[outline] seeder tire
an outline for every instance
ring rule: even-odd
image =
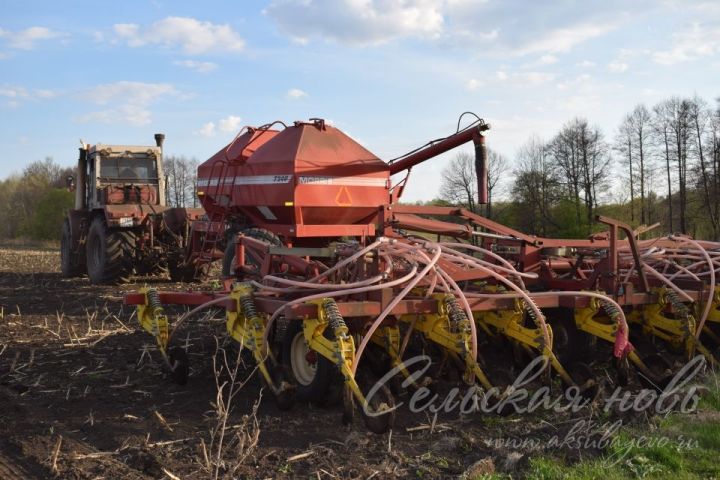
[[[577,362],[568,367],[568,372],[576,386],[580,388],[580,395],[587,400],[593,400],[599,395],[599,386],[596,375],[592,369],[588,364],[581,362]]]
[[[170,376],[173,381],[179,385],[184,385],[187,383],[189,375],[189,360],[186,352],[183,348],[175,346],[170,348],[168,352],[168,357]]]
[[[645,387],[657,390],[658,392],[663,391],[673,377],[672,366],[664,356],[658,353],[654,353],[647,356],[642,359],[646,366],[648,368],[655,378],[649,379],[640,373],[639,379]]]
[[[282,361],[286,371],[296,386],[295,394],[298,401],[315,403],[323,405],[327,403],[329,389],[331,381],[336,380],[338,375],[336,366],[317,352],[311,352],[305,343],[301,320],[290,321],[285,332],[282,349]],[[306,360],[308,356],[314,357],[314,362]]]
[[[73,252],[73,246],[71,231],[69,223],[66,220],[63,225],[61,241],[61,272],[63,278],[72,278],[81,276],[86,272],[84,260],[81,256]]]
[[[86,262],[88,275],[92,284],[112,284],[127,283],[133,270],[133,254],[135,246],[135,235],[129,231],[112,231],[107,228],[103,219],[99,217],[92,222],[89,230],[86,249],[87,262]]]
[[[365,425],[370,431],[376,434],[383,434],[390,430],[394,425],[395,417],[395,405],[394,398],[390,390],[386,385],[382,385],[375,393],[369,402],[370,410],[376,412],[380,409],[387,409],[386,412],[379,414],[372,414],[368,415],[362,405],[359,406]],[[366,388],[362,391],[367,394],[370,388]],[[365,383],[366,387],[371,387],[371,384]]]

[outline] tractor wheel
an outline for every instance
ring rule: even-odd
[[[231,236],[230,237],[225,249],[222,266],[222,277],[234,276],[235,244],[237,236],[236,234]],[[242,234],[251,238],[262,241],[273,246],[281,246],[282,242],[278,236],[267,230],[253,227],[254,228],[247,228],[241,231]],[[252,264],[252,260],[246,256],[246,262]]]
[[[92,223],[89,230],[86,249],[88,275],[92,284],[115,284],[128,282],[133,269],[132,261],[135,244],[135,238],[133,233],[125,231],[110,231],[106,226],[102,218],[98,217]]]
[[[61,270],[63,278],[68,278],[79,277],[85,273],[85,265],[79,254],[73,253],[74,246],[72,241],[72,237],[69,223],[66,221],[63,225],[61,243]]]
[[[326,358],[308,347],[305,340],[301,321],[290,321],[287,327],[283,341],[282,358],[285,369],[296,384],[296,398],[300,401],[309,401],[323,405],[327,404],[330,385],[333,381],[339,380],[339,374],[336,367]]]

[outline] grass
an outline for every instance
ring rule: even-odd
[[[656,426],[641,431],[636,427],[623,427],[603,456],[572,464],[551,455],[536,456],[530,459],[528,468],[523,477],[536,480],[583,479],[659,479],[686,480],[720,478],[720,463],[717,456],[720,451],[720,382],[716,374],[711,374],[706,383],[708,389],[699,403],[697,412],[692,414],[675,413],[656,421]]]

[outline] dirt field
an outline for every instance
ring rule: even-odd
[[[326,408],[298,404],[290,412],[280,412],[268,394],[261,399],[261,382],[248,363],[239,377],[251,377],[237,396],[227,426],[221,455],[211,442],[211,430],[217,426],[216,389],[213,361],[216,356],[216,337],[224,340],[222,319],[202,318],[186,325],[178,337],[187,345],[191,363],[190,381],[183,387],[173,384],[164,373],[151,337],[138,328],[132,309],[122,306],[122,293],[139,288],[146,280],[124,287],[92,287],[87,280],[61,280],[57,254],[51,250],[1,248],[0,253],[0,302],[3,308],[0,335],[0,478],[144,479],[149,478],[213,478],[216,468],[220,478],[482,478],[485,474],[503,478],[521,478],[539,473],[531,457],[552,455],[553,459],[571,464],[585,458],[596,458],[600,450],[560,447],[548,452],[537,446],[508,447],[493,441],[499,438],[545,438],[563,433],[569,419],[557,414],[541,413],[529,418],[449,414],[433,420],[432,414],[413,414],[401,408],[393,433],[384,435],[369,434],[359,418],[350,426],[341,425],[341,406]],[[160,288],[189,288],[156,280]],[[639,417],[628,422],[646,422]],[[260,401],[255,415],[252,406]]]

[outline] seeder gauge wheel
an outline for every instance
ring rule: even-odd
[[[180,385],[186,385],[189,375],[189,362],[187,354],[183,348],[175,346],[169,349],[167,357],[171,377],[174,382]]]

